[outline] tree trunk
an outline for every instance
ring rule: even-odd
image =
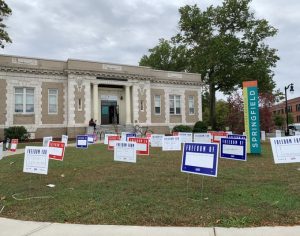
[[[216,130],[217,126],[216,128],[216,100],[215,95],[216,91],[215,88],[215,84],[213,83],[209,83],[209,106],[210,110],[209,114],[209,118],[212,128],[212,130]]]

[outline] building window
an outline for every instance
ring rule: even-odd
[[[18,113],[33,113],[34,111],[34,89],[32,88],[28,88],[18,87],[16,88],[15,89],[15,112]]]
[[[78,111],[82,111],[82,100],[80,97],[78,100]]]
[[[142,99],[140,102],[140,110],[143,111],[144,111],[144,101]]]
[[[189,115],[194,115],[195,114],[194,101],[194,96],[189,96],[188,99],[189,113]]]
[[[292,112],[292,106],[288,106],[288,108],[287,106],[288,110],[287,108],[288,112]]]
[[[181,113],[181,108],[180,95],[171,95],[169,96],[170,106],[170,114],[180,115]]]
[[[58,112],[58,89],[48,89],[48,113],[51,114],[57,114]]]
[[[300,104],[296,104],[296,111],[300,111]]]
[[[300,116],[298,114],[297,118],[297,122],[300,122]]]
[[[154,98],[154,107],[155,113],[156,115],[160,115],[161,113],[161,96],[159,95],[155,95]]]

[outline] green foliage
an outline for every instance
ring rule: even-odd
[[[192,132],[192,128],[190,126],[184,125],[179,125],[175,126],[172,130],[172,132]]]
[[[4,40],[6,43],[10,43],[12,42],[8,34],[5,29],[6,29],[6,25],[3,22],[4,18],[9,17],[7,16],[11,15],[11,10],[6,3],[2,0],[0,0],[0,47],[3,48],[4,48]]]
[[[143,56],[143,65],[148,65],[156,68],[168,70],[170,64],[176,65],[175,70],[180,71],[186,71],[200,73],[204,82],[208,85],[209,91],[209,119],[214,130],[216,127],[216,100],[215,95],[217,91],[229,94],[233,91],[242,86],[242,81],[257,79],[260,92],[271,92],[275,86],[273,79],[274,74],[272,70],[275,66],[279,58],[276,54],[277,50],[269,47],[266,42],[267,39],[276,35],[277,31],[275,28],[269,25],[267,20],[263,19],[256,19],[253,12],[250,11],[250,4],[251,0],[224,0],[221,6],[210,6],[206,10],[202,10],[196,5],[187,5],[180,8],[179,32],[168,44],[169,50],[158,50],[161,45],[149,50],[151,56]],[[171,59],[175,56],[170,57],[169,52],[180,47],[185,47],[184,53],[186,62],[185,68],[182,67],[183,63],[179,66]],[[152,58],[167,58],[171,60],[167,63],[162,63],[163,60],[158,60],[154,64]]]
[[[290,113],[288,113],[288,124],[290,124],[294,123],[294,118],[292,114]]]
[[[200,133],[207,132],[208,129],[206,123],[202,121],[199,121],[195,123],[193,130],[194,133]]]
[[[25,127],[23,126],[15,126],[11,127],[4,129],[4,134],[5,138],[14,139],[18,139],[20,141],[24,141],[29,139],[30,135],[27,131]]]
[[[275,126],[280,127],[282,127],[285,121],[284,117],[280,115],[275,115],[273,118],[273,119]]]

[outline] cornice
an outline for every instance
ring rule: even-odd
[[[24,73],[37,74],[41,74],[46,75],[44,74],[51,75],[65,75],[64,71],[53,70],[43,69],[29,68],[11,67],[6,67],[0,66],[0,70],[3,71],[7,72]]]

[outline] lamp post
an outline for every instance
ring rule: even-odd
[[[290,92],[293,93],[294,91],[293,83],[292,83],[287,86],[285,86],[285,103],[286,119],[286,127],[285,136],[289,136],[288,120],[288,108],[287,95],[287,91],[290,87]]]

